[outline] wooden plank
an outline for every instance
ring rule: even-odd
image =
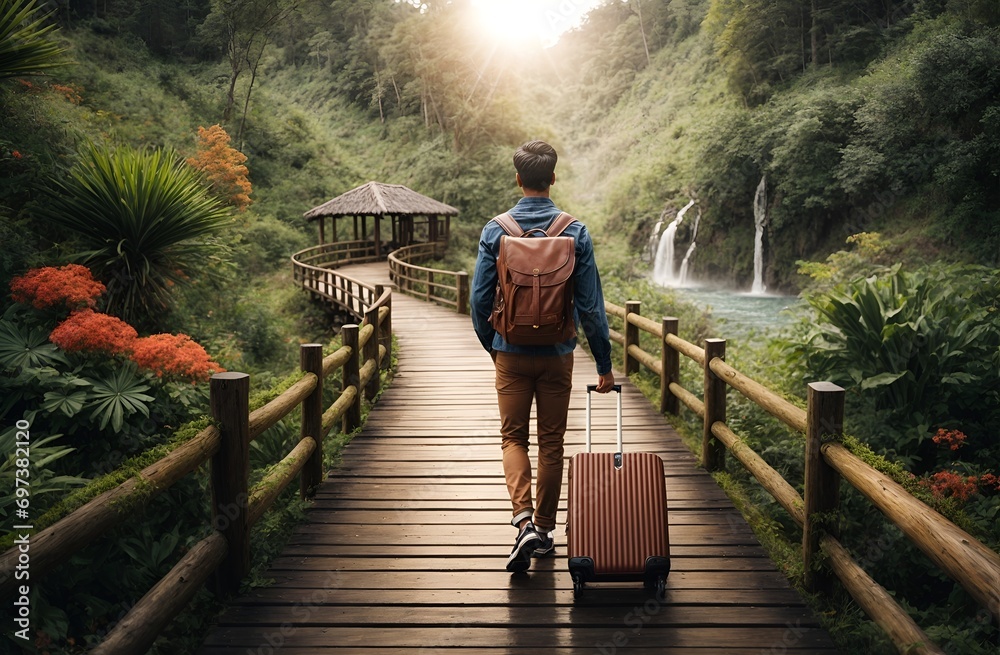
[[[291,587],[273,587],[253,590],[233,602],[233,606],[296,606],[304,602],[310,605],[362,605],[366,606],[393,605],[423,606],[476,605],[560,606],[564,607],[598,605],[635,607],[649,601],[649,594],[638,586],[626,587],[605,587],[575,600],[570,586],[549,591],[541,595],[534,588],[482,589],[436,589],[431,594],[421,589],[388,588],[384,589],[352,589],[330,588],[314,589],[306,593],[302,589]],[[661,599],[662,603],[674,606],[690,606],[703,607],[752,605],[781,607],[801,605],[801,598],[794,590],[771,590],[765,597],[757,590],[728,590],[721,596],[717,590],[699,589],[676,589],[668,587]]]
[[[450,647],[447,649],[423,648],[417,651],[421,655],[487,655],[491,654],[518,655],[538,655],[539,649],[533,646],[508,646],[461,648]],[[297,648],[282,648],[279,652],[283,655],[372,655],[372,648],[344,646],[328,644],[303,649]],[[608,646],[604,644],[606,654],[618,652],[630,655],[706,655],[706,649],[694,647],[683,647],[679,648],[666,645],[655,646],[650,648],[630,647],[626,650],[609,650]],[[773,647],[783,649],[773,652],[824,655],[837,653],[837,650],[811,646],[804,649],[783,647],[781,643]],[[410,648],[380,647],[377,655],[413,655],[414,651]],[[550,647],[545,650],[546,655],[571,655],[581,651],[571,647]],[[760,648],[730,648],[726,650],[726,655],[760,655]],[[214,655],[233,652],[225,648],[208,647],[199,652],[205,655]],[[584,652],[593,653],[601,653],[597,647]],[[251,653],[263,652],[260,645],[257,650]]]
[[[493,606],[478,606],[428,607],[419,605],[396,608],[376,605],[346,606],[310,605],[309,623],[331,627],[365,625],[371,622],[381,622],[396,626],[417,627],[451,624],[473,625],[481,628],[502,627],[508,624],[511,611],[538,612],[532,623],[557,628],[584,625],[591,629],[600,627],[619,628],[634,611],[634,607],[610,606],[605,604],[558,606],[550,604],[524,607],[503,602]],[[742,627],[783,626],[790,620],[798,626],[817,627],[819,621],[803,608],[748,606],[730,606],[706,612],[704,608],[665,604],[650,597],[651,609],[643,619],[646,628],[682,627],[697,624],[702,627]],[[250,624],[263,627],[280,626],[299,618],[300,608],[284,606],[242,606],[232,608],[220,626]]]
[[[832,645],[824,630],[794,625],[770,627],[731,626],[727,630],[716,627],[669,628],[651,629],[640,622],[638,626],[621,623],[607,627],[553,626],[541,623],[537,608],[511,608],[504,615],[506,624],[501,627],[480,627],[459,621],[445,621],[434,627],[403,629],[409,627],[397,617],[384,618],[370,617],[364,624],[343,627],[279,626],[222,626],[209,635],[206,646],[225,646],[242,653],[248,648],[258,648],[273,641],[283,645],[292,643],[301,648],[324,648],[330,646],[376,648],[380,654],[387,648],[407,648],[425,655],[457,647],[489,649],[529,646],[546,653],[553,647],[565,647],[576,653],[599,653],[601,648],[662,648],[666,644],[676,647],[700,648],[703,653],[728,653],[749,643],[761,645],[765,653],[780,647],[779,652],[815,652],[815,648],[830,649]]]
[[[443,589],[509,589],[518,582],[517,577],[529,577],[532,584],[544,589],[573,589],[568,570],[555,570],[553,564],[532,569],[530,575],[514,576],[500,568],[493,571],[482,571],[473,576],[466,571],[403,571],[383,572],[361,571],[307,571],[271,569],[267,575],[278,586],[305,589],[340,588],[359,589],[403,588],[428,590]],[[784,590],[789,588],[787,581],[780,573],[773,571],[727,571],[693,572],[680,571],[669,575],[668,586],[672,589],[707,589],[722,594],[729,590],[756,590],[764,596],[770,590]],[[641,587],[635,583],[616,585],[593,585],[596,594],[605,587],[625,586],[635,589]]]

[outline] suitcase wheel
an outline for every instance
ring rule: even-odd
[[[667,574],[662,574],[652,578],[647,578],[644,582],[645,589],[655,593],[656,598],[664,598],[666,591],[666,584]]]
[[[573,585],[574,599],[577,599],[581,597],[584,589],[585,583],[582,575],[577,574],[573,574],[572,577]]]

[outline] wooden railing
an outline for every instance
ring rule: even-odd
[[[659,324],[640,315],[640,302],[629,302],[623,307],[606,302],[607,315],[621,318],[624,332],[612,331],[612,340],[624,347],[623,371],[634,374],[642,365],[660,377],[660,412],[678,413],[679,401],[703,419],[702,464],[710,471],[723,469],[727,452],[743,465],[802,528],[802,551],[807,589],[828,592],[831,578],[818,563],[822,552],[827,566],[869,616],[887,633],[901,653],[944,654],[926,635],[889,592],[871,578],[840,543],[831,516],[839,510],[839,480],[846,480],[866,497],[916,545],[996,619],[1000,619],[1000,556],[912,495],[886,475],[861,460],[841,444],[844,407],[844,390],[828,382],[808,384],[808,409],[802,410],[725,363],[726,340],[707,339],[701,348],[678,337],[678,319],[666,317]],[[803,496],[726,425],[726,394],[730,386],[789,427],[805,435],[805,476]],[[680,354],[691,359],[704,369],[701,399],[680,384]],[[641,348],[639,333],[651,335],[657,342],[653,354]]]
[[[375,255],[374,246],[371,242],[351,241],[326,244],[306,249],[292,255],[293,279],[314,298],[323,298],[356,317],[363,316],[365,309],[370,306],[381,296],[383,291],[379,285],[372,285],[337,272],[336,267],[350,264],[380,261]]]
[[[323,439],[339,421],[346,434],[360,426],[362,394],[370,400],[379,392],[380,369],[388,366],[391,340],[391,293],[385,290],[363,309],[364,325],[345,325],[342,329],[342,347],[324,358],[321,344],[301,345],[301,379],[273,400],[253,412],[249,411],[250,376],[243,373],[219,373],[210,380],[210,408],[215,423],[114,489],[105,492],[30,538],[31,580],[36,582],[82,549],[133,517],[131,510],[144,505],[205,462],[211,460],[212,533],[193,547],[128,613],[91,653],[125,655],[145,652],[170,620],[182,610],[213,572],[217,572],[217,589],[224,593],[235,592],[250,568],[250,529],[300,471],[300,493],[307,496],[322,481]],[[250,443],[300,405],[302,409],[301,440],[279,463],[273,464],[258,485],[248,489]],[[22,554],[17,546],[0,555],[0,599],[17,595],[15,569]],[[342,386],[337,400],[327,409],[322,408],[324,381],[337,369],[342,369]]]
[[[430,242],[399,248],[388,255],[390,278],[399,291],[424,300],[455,308],[458,313],[469,314],[469,275],[464,271],[452,271],[419,266],[418,263],[440,256],[447,245],[443,242]]]

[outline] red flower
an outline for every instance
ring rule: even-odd
[[[215,372],[225,371],[217,362],[213,362],[202,346],[186,335],[158,334],[139,339],[134,343],[132,358],[140,367],[152,371],[159,377],[172,377],[193,381],[206,380]]]
[[[922,486],[929,487],[936,499],[950,497],[965,501],[978,492],[978,478],[974,476],[964,477],[953,471],[940,471],[929,478],[921,481]]]
[[[117,354],[130,352],[138,336],[134,328],[120,319],[106,314],[96,312],[88,308],[73,312],[50,333],[49,340],[66,352],[86,352],[112,354]]]
[[[17,150],[11,151],[11,155],[16,159],[23,159],[23,155]]]
[[[104,285],[94,279],[90,270],[78,264],[69,264],[61,267],[45,267],[31,270],[22,276],[16,277],[10,282],[11,296],[15,302],[30,304],[37,309],[44,309],[63,305],[71,310],[83,307],[94,307],[97,299],[106,289]]]
[[[1000,477],[991,473],[986,473],[981,476],[979,481],[982,488],[990,488],[1000,492]]]
[[[968,437],[964,433],[958,430],[947,430],[944,428],[940,428],[932,439],[935,444],[947,447],[952,451],[956,451],[965,445],[965,441]]]

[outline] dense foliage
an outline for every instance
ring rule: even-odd
[[[805,320],[793,343],[789,358],[805,371],[807,379],[828,379],[851,391],[854,403],[862,405],[852,415],[865,417],[865,423],[877,417],[878,429],[851,426],[867,442],[888,453],[919,475],[936,468],[938,449],[928,436],[939,428],[959,429],[974,437],[965,455],[985,463],[992,450],[990,437],[1000,431],[1000,281],[992,271],[937,266],[907,274],[898,265],[875,275],[842,284],[829,292],[809,297],[814,313]]]

